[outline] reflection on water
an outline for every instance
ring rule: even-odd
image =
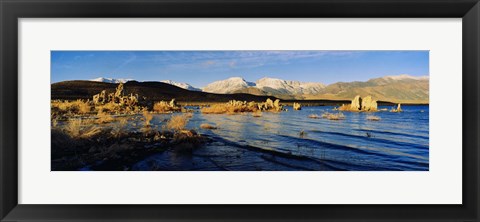
[[[265,113],[260,117],[254,117],[250,114],[227,115],[203,114],[196,112],[188,124],[187,128],[195,129],[200,133],[207,136],[213,140],[188,155],[167,151],[151,156],[135,165],[134,170],[293,170],[349,170],[360,171],[383,170],[429,170],[429,106],[403,106],[404,112],[400,113],[378,112],[373,115],[380,117],[381,121],[368,121],[366,117],[372,114],[344,112],[346,119],[337,121],[322,119],[312,119],[307,116],[313,114],[320,115],[324,112],[332,112],[332,107],[305,107],[300,111],[292,111],[277,113]],[[153,123],[160,129],[169,115],[164,114],[155,116]],[[207,123],[218,126],[216,130],[200,129],[201,123]],[[301,130],[304,134],[300,135]]]

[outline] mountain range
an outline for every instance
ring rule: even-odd
[[[405,75],[388,76],[371,79],[367,81],[339,82],[327,85],[316,82],[305,82],[284,80],[276,78],[262,78],[254,82],[250,82],[240,77],[233,77],[223,80],[213,82],[200,89],[193,86],[187,83],[181,83],[169,80],[156,81],[176,86],[191,91],[199,91],[218,94],[249,94],[259,96],[271,96],[285,100],[348,100],[354,98],[357,94],[363,97],[370,95],[377,100],[401,103],[429,103],[429,76],[417,77]],[[134,81],[130,79],[114,79],[101,77],[90,81],[114,83]]]
[[[91,79],[90,81],[98,82],[111,83],[117,83],[115,84],[121,83],[125,83],[129,81],[134,81],[134,79],[118,79],[110,78],[98,77],[100,78]]]
[[[182,83],[170,80],[162,80],[160,81],[153,81],[156,82],[161,82],[176,86],[181,88],[193,91],[202,91],[201,89],[197,88],[194,87],[189,84],[185,83]],[[133,79],[120,79],[108,78],[100,77],[98,78],[97,78],[89,80],[90,81],[98,82],[111,83],[125,83],[131,81],[137,81]]]

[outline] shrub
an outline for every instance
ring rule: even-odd
[[[146,110],[144,110],[142,114],[144,119],[144,127],[148,127],[152,124],[149,122],[153,119],[153,115],[149,112]]]
[[[275,112],[279,112],[283,110],[282,106],[279,104],[280,100],[273,101],[267,98],[267,101],[262,103],[257,103],[252,101],[247,103],[246,101],[240,101],[232,100],[227,103],[219,104],[214,104],[208,107],[203,107],[201,110],[202,113],[207,114],[232,114],[248,112],[257,112],[266,111]]]
[[[173,115],[167,123],[167,128],[168,128],[175,131],[179,131],[184,129],[188,122],[188,116],[184,115],[175,115],[174,117]]]
[[[108,102],[110,103],[106,103],[102,105],[98,105],[96,108],[100,111],[105,112],[114,112],[119,111],[121,110],[119,105],[112,102]]]
[[[64,130],[70,137],[75,138],[90,138],[98,134],[102,131],[100,127],[95,126],[86,122],[82,121],[82,119],[70,119],[64,129]]]
[[[99,124],[102,124],[112,122],[114,119],[110,114],[106,113],[101,110],[99,110],[97,114],[97,121],[95,121]]]
[[[100,127],[96,126],[88,125],[90,126],[86,126],[82,131],[81,138],[90,138],[95,136],[101,133],[102,131],[102,129]]]
[[[201,112],[205,114],[220,114],[227,113],[227,108],[225,104],[214,104],[208,107],[205,107],[201,109]]]
[[[92,106],[91,106],[89,101],[83,102],[85,101],[79,100],[75,100],[77,101],[72,102],[72,105],[76,107],[77,107],[78,113],[83,114],[87,114],[91,112],[91,110]]]
[[[66,113],[75,114],[86,114],[90,113],[92,108],[91,103],[91,102],[87,100],[87,101],[78,100],[74,101],[69,101],[53,100],[55,101],[51,101],[51,104],[52,114],[68,114]]]
[[[66,133],[72,137],[78,137],[80,134],[81,129],[82,121],[81,119],[71,119],[70,121],[69,119],[67,126],[66,124],[65,129]]]
[[[171,102],[169,103],[164,101],[160,101],[155,103],[154,102],[153,109],[154,111],[160,113],[168,113],[181,111],[181,108],[175,105],[176,104]]]
[[[203,143],[205,142],[205,138],[198,134],[193,130],[183,130],[176,132],[173,137],[174,151],[179,152],[192,152],[195,148],[199,146]]]

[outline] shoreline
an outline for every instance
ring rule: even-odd
[[[343,104],[349,104],[352,102],[349,100],[280,100],[280,105],[287,106],[293,106],[293,103],[298,103],[305,107],[322,106],[340,106]],[[178,105],[185,106],[207,106],[215,104],[221,104],[226,102],[220,102],[214,101],[216,102],[198,101],[176,101]],[[429,103],[399,103],[403,106],[429,106]],[[381,106],[394,106],[398,104],[398,103],[389,102],[383,101],[377,101],[378,105]]]

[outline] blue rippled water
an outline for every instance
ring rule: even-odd
[[[200,133],[209,137],[211,141],[195,150],[191,155],[180,154],[169,151],[153,155],[135,165],[133,170],[202,170],[206,171],[217,170],[249,171],[254,170],[308,170],[391,171],[424,171],[429,170],[429,106],[402,106],[404,112],[398,113],[386,112],[379,112],[372,114],[379,117],[381,121],[368,121],[367,116],[371,113],[361,113],[343,112],[345,120],[312,119],[307,117],[311,114],[320,115],[325,112],[334,112],[331,106],[320,106],[318,107],[305,107],[300,111],[292,111],[277,113],[263,113],[262,117],[254,117],[250,114],[224,115],[194,113],[188,124],[188,128],[196,129]],[[160,128],[169,115],[156,115],[154,121]],[[202,123],[216,125],[219,129],[211,130],[199,128]],[[392,107],[378,107],[390,109]]]

